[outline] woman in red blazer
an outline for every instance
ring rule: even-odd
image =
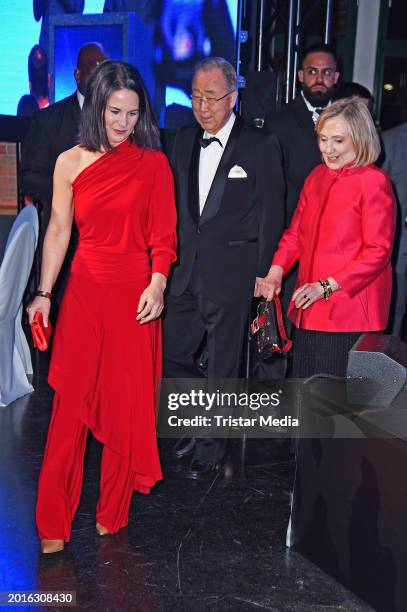
[[[279,293],[283,277],[298,260],[299,266],[297,281],[289,310],[289,316],[295,326],[294,336],[293,377],[307,377],[317,373],[345,376],[348,352],[361,333],[383,330],[387,324],[392,284],[391,257],[396,215],[395,202],[389,178],[385,173],[373,165],[381,150],[375,127],[366,105],[356,97],[334,102],[320,116],[316,126],[320,150],[325,163],[316,167],[306,179],[297,208],[290,225],[281,238],[268,275],[256,283],[255,295],[272,299],[274,292]]]

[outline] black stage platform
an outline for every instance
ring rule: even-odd
[[[407,608],[407,569],[406,560],[407,524],[405,516],[407,504],[407,486],[405,475],[407,444],[407,389],[404,385],[388,406],[386,396],[392,398],[391,380],[361,381],[315,376],[302,384],[300,422],[305,423],[308,435],[314,431],[314,438],[304,438],[304,427],[297,445],[297,463],[291,524],[290,541],[301,554],[359,595],[379,612],[405,612]],[[383,405],[368,404],[369,396],[381,399]],[[396,379],[395,389],[400,388]]]
[[[269,440],[232,440],[227,460],[221,472],[209,483],[197,483],[183,479],[182,475],[188,463],[177,463],[171,456],[172,440],[160,440],[160,446],[165,478],[149,496],[134,495],[129,527],[113,537],[103,539],[96,535],[94,514],[98,491],[99,444],[92,439],[89,444],[84,491],[73,527],[72,540],[63,553],[41,557],[34,525],[34,512],[37,478],[42,458],[51,405],[51,392],[45,382],[47,363],[40,362],[40,373],[34,381],[36,392],[0,410],[0,522],[0,591],[12,590],[77,591],[77,610],[154,612],[159,611],[277,611],[320,612],[330,610],[345,612],[365,612],[372,609],[296,552],[285,548],[285,538],[294,468],[293,461],[287,457],[287,444]],[[26,610],[67,610],[57,606],[43,608],[25,607]]]

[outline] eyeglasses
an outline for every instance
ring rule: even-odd
[[[192,104],[196,105],[200,105],[205,101],[208,107],[213,107],[216,103],[220,101],[232,93],[233,93],[233,90],[228,92],[219,98],[210,97],[197,95],[198,94],[192,94],[190,97]]]

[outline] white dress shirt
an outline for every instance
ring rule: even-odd
[[[222,156],[232,129],[236,118],[233,112],[224,126],[220,129],[216,135],[208,133],[206,130],[203,135],[204,138],[210,138],[214,136],[221,141],[222,146],[217,142],[213,142],[205,148],[201,148],[199,162],[199,203],[200,213],[201,215],[211,186]]]
[[[77,97],[80,108],[82,111],[84,100],[85,99],[83,94],[78,90],[77,91]]]
[[[316,107],[312,106],[310,102],[308,101],[303,92],[301,92],[301,94],[306,105],[308,109],[312,114],[312,118],[315,125],[319,117],[319,113],[317,111],[316,113],[316,108],[320,108],[322,107]],[[332,101],[330,100],[327,105],[323,108],[327,108],[331,105]]]

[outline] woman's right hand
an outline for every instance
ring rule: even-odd
[[[267,301],[272,301],[274,294],[279,295],[281,288],[282,281],[283,275],[283,268],[278,265],[272,265],[266,277],[262,278],[260,277],[256,277],[255,289],[254,293],[254,297],[263,297],[267,299]]]
[[[29,324],[31,324],[33,320],[35,313],[39,311],[42,315],[45,328],[48,327],[50,309],[51,305],[50,299],[45,297],[37,296],[29,305],[27,308],[27,312],[29,316]]]

